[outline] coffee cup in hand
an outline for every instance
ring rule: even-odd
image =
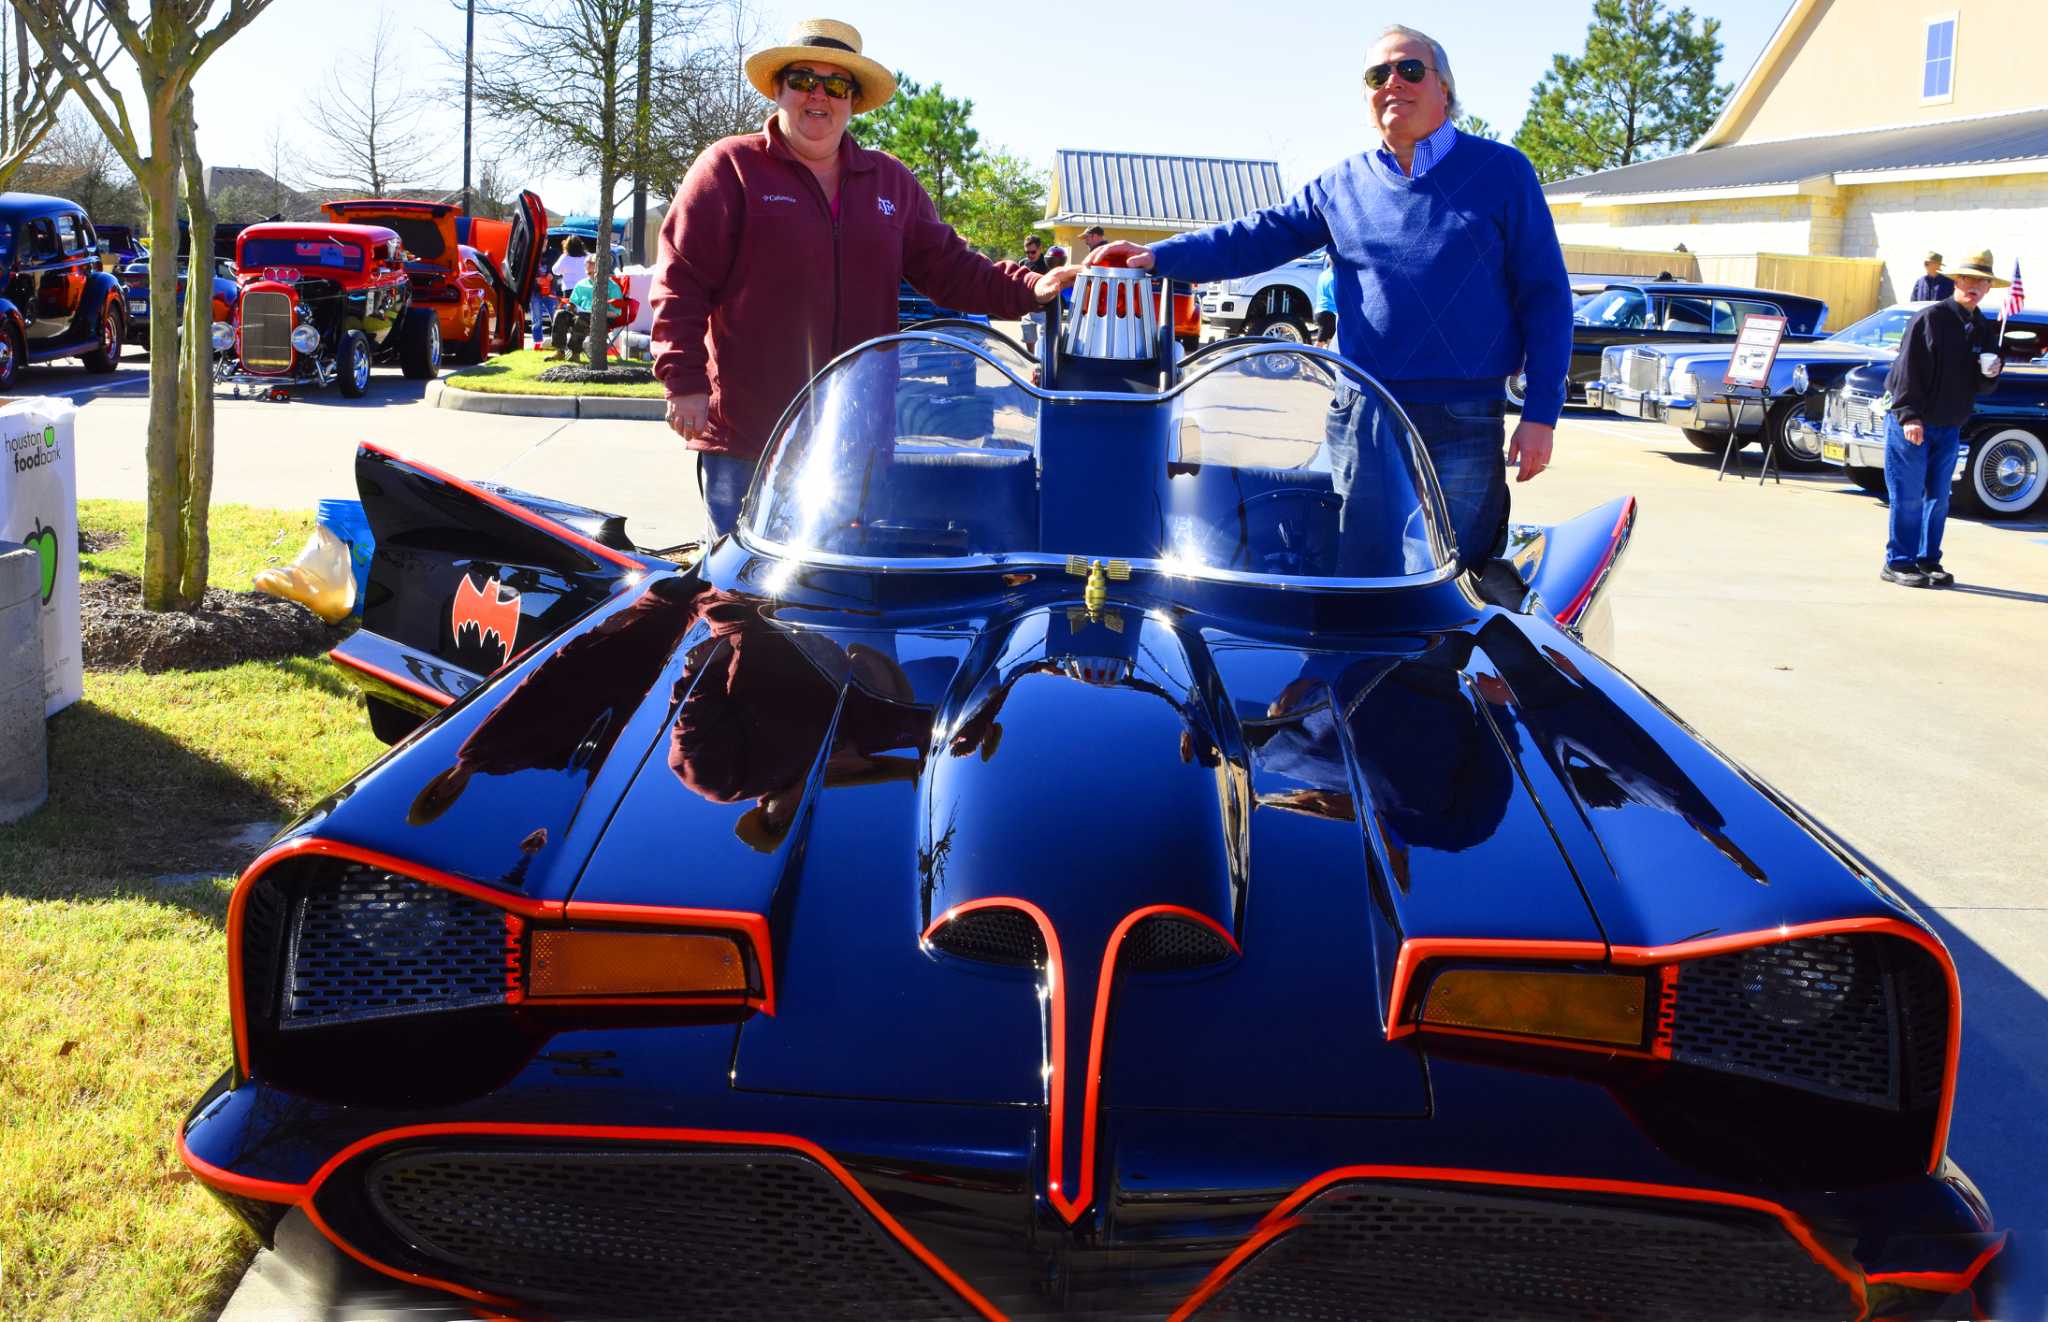
[[[1991,352],[1986,352],[1978,354],[1978,359],[1982,375],[1987,378],[1996,378],[2002,370],[2002,359],[1999,354]]]

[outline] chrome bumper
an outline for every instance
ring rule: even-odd
[[[1886,443],[1884,436],[1859,435],[1838,429],[1829,430],[1801,417],[1793,422],[1793,428],[1818,434],[1821,462],[1838,467],[1852,467],[1881,470],[1885,467]],[[1967,476],[1970,447],[1966,444],[1958,448],[1953,480],[1962,482]]]
[[[1665,423],[1682,428],[1695,429],[1710,425],[1700,421],[1698,402],[1688,397],[1666,396],[1636,392],[1614,383],[1595,381],[1585,386],[1586,401],[1589,405],[1625,416]]]

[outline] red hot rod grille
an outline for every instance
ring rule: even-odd
[[[241,303],[241,362],[247,370],[264,373],[281,373],[290,369],[293,359],[290,337],[295,325],[293,299],[286,294],[265,289],[247,293]]]
[[[1202,1318],[1429,1318],[1447,1322],[1485,1322],[1490,1319],[1811,1319],[1855,1316],[1861,1309],[1847,1283],[1826,1269],[1767,1214],[1731,1209],[1678,1212],[1651,1199],[1577,1195],[1568,1203],[1539,1195],[1358,1180],[1335,1185],[1303,1204],[1292,1227],[1248,1260],[1195,1315]]]
[[[481,1145],[465,1149],[411,1148],[375,1159],[363,1176],[362,1193],[376,1220],[426,1274],[527,1303],[574,1305],[573,1316],[684,1317],[701,1322],[771,1317],[916,1319],[972,1316],[972,1310],[889,1236],[836,1179],[809,1158],[782,1151],[542,1150]]]

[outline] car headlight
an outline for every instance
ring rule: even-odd
[[[212,347],[217,351],[223,351],[232,347],[235,340],[235,330],[231,324],[224,322],[213,322],[211,330]]]
[[[1668,382],[1668,393],[1678,397],[1698,398],[1698,380],[1691,372],[1676,372],[1671,375]]]
[[[1810,379],[1807,365],[1803,363],[1795,366],[1792,371],[1791,376],[1792,389],[1797,393],[1802,394],[1808,393],[1810,389]]]
[[[309,325],[295,327],[291,334],[291,344],[298,353],[309,354],[318,349],[320,338],[317,329]]]
[[[1641,975],[1567,971],[1460,968],[1440,972],[1427,989],[1420,1016],[1421,1026],[1631,1046],[1644,1041],[1649,991]]]

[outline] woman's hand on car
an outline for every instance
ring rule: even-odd
[[[1040,303],[1048,303],[1077,278],[1082,268],[1076,265],[1064,265],[1049,270],[1039,275],[1034,286],[1034,293]]]
[[[671,428],[685,439],[695,439],[704,433],[708,419],[708,393],[672,397],[667,400],[666,419]]]

